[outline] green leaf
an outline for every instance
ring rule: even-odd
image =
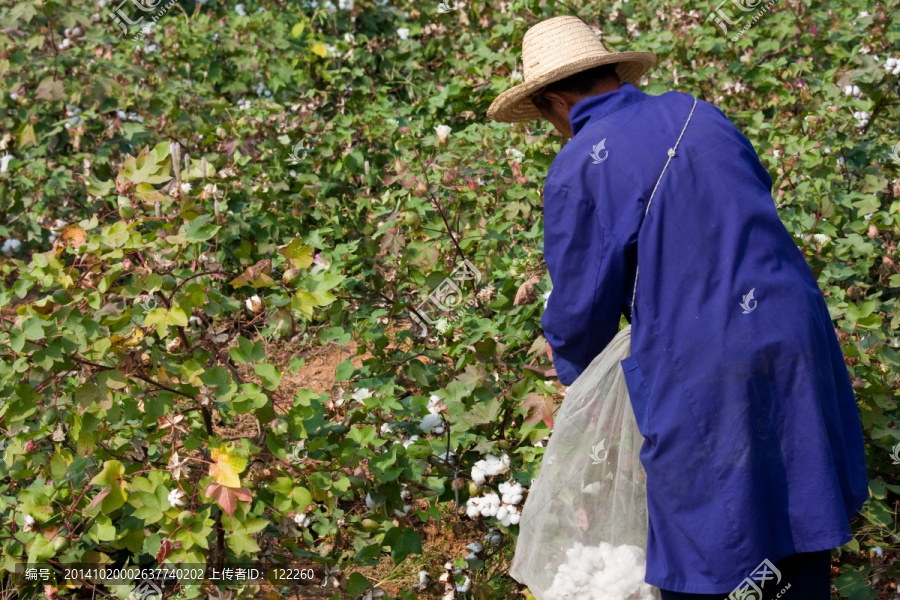
[[[255,372],[263,381],[263,387],[271,391],[277,389],[280,383],[282,375],[280,371],[272,365],[268,364],[258,364],[253,366]]]
[[[261,361],[265,358],[265,353],[260,342],[252,342],[240,335],[237,340],[239,344],[237,348],[233,347],[229,349],[229,353],[232,359],[236,362],[243,364]]]
[[[393,527],[385,534],[382,544],[390,547],[391,556],[395,565],[398,564],[411,554],[421,554],[422,550],[421,539],[418,533],[412,528],[405,528]]]
[[[490,401],[477,403],[468,411],[458,416],[460,419],[472,425],[492,423],[496,421],[501,411],[500,403],[496,397],[489,400]]]
[[[278,250],[278,253],[285,257],[295,269],[306,269],[312,264],[313,260],[312,248],[303,245],[299,238],[296,238],[284,247]]]
[[[361,574],[357,572],[353,572],[348,577],[346,585],[346,592],[354,597],[363,594],[370,586],[369,580]]]
[[[231,551],[236,555],[255,554],[261,550],[256,541],[246,532],[240,531],[231,533],[226,535],[226,543]]]
[[[183,226],[181,235],[189,243],[199,243],[211,239],[222,227],[209,222],[213,219],[213,215],[202,215],[193,219]]]
[[[104,489],[100,491],[100,494],[106,494],[102,499],[100,504],[102,512],[108,514],[121,507],[127,501],[127,494],[125,490],[126,482],[124,479],[125,471],[124,465],[119,460],[110,460],[105,462],[103,470],[92,478],[90,484],[104,486]],[[109,492],[105,492],[108,488]]]
[[[55,555],[55,551],[53,546],[53,542],[39,532],[34,538],[28,551],[28,563],[35,563],[44,562]]]

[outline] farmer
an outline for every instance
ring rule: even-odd
[[[720,599],[739,587],[758,586],[767,598],[826,600],[830,599],[830,550],[851,540],[849,523],[868,495],[862,430],[854,395],[832,322],[814,275],[779,218],[770,192],[772,181],[751,144],[715,106],[676,91],[653,97],[634,87],[657,58],[650,52],[608,52],[584,22],[568,15],[540,22],[526,33],[523,43],[524,82],[498,95],[487,113],[493,120],[518,123],[543,117],[570,140],[552,162],[544,187],[545,258],[553,288],[541,321],[559,380],[569,386],[615,336],[623,313],[632,326],[631,355],[621,362],[639,430],[645,439],[640,454],[647,476],[648,530],[646,582],[660,588],[663,600]]]

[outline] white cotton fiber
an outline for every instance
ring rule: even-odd
[[[601,541],[600,546],[585,546],[577,542],[566,551],[566,561],[560,565],[546,596],[546,600],[656,600],[654,588],[644,582],[646,565],[644,552],[636,546],[626,545],[615,546]]]

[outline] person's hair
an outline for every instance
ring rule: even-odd
[[[559,92],[568,92],[583,96],[588,95],[599,81],[614,76],[618,81],[618,76],[616,72],[616,64],[607,64],[582,71],[563,79],[551,83],[531,96],[531,100],[537,108],[550,111],[551,103],[545,96],[546,92],[554,91]]]

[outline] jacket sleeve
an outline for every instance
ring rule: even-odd
[[[544,255],[553,288],[540,324],[551,347],[558,378],[564,385],[571,385],[616,334],[622,311],[626,276],[625,249],[599,219],[592,199],[579,197],[566,184],[559,187],[545,187],[544,222]]]

